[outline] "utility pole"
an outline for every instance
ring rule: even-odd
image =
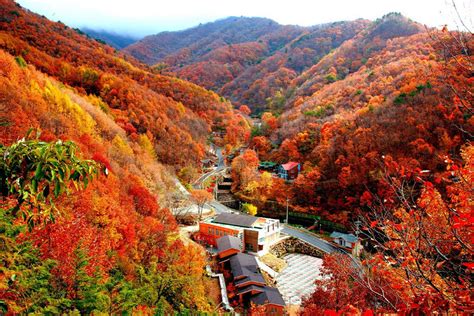
[[[289,207],[289,199],[287,196],[286,201],[286,224],[288,224]]]
[[[355,231],[357,239],[359,237],[360,231],[360,227],[362,223],[358,218],[354,223],[356,227],[356,231]]]

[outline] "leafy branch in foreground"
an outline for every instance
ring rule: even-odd
[[[52,143],[45,142],[38,140],[39,132],[34,139],[28,139],[30,132],[26,137],[9,146],[0,145],[0,192],[2,199],[2,204],[16,200],[15,205],[8,210],[15,217],[22,216],[27,222],[30,229],[39,221],[54,221],[54,214],[57,210],[53,200],[63,193],[69,194],[71,185],[77,190],[87,187],[88,183],[98,174],[99,168],[96,162],[89,160],[82,160],[76,156],[77,145],[70,141],[64,142],[60,140]]]

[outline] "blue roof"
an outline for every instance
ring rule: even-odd
[[[358,241],[357,237],[352,234],[347,234],[338,232],[334,232],[329,236],[332,238],[341,238],[348,242],[354,243]]]

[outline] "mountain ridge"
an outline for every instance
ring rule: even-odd
[[[306,27],[291,25],[281,25],[271,20],[250,18],[227,18],[182,31],[161,33],[144,39],[124,49],[123,52],[128,53],[147,63],[159,62],[155,66],[158,71],[175,75],[198,84],[221,94],[238,105],[247,105],[258,112],[269,108],[275,95],[287,95],[293,93],[286,88],[296,89],[295,84],[303,85],[301,77],[329,53],[347,41],[354,39],[367,31],[366,42],[373,42],[376,38],[383,42],[391,38],[411,35],[424,30],[421,26],[397,13],[390,13],[373,22],[361,19],[328,23]],[[241,23],[246,27],[251,23],[255,29],[263,23],[270,27],[252,33],[244,39],[235,35]],[[165,37],[181,40],[178,46],[167,50],[167,42],[159,40]],[[205,28],[208,32],[200,32],[200,37],[195,40],[182,34],[194,34],[197,30]],[[159,51],[155,56],[151,48],[155,45]]]

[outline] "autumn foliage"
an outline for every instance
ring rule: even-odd
[[[231,18],[178,33],[147,38],[126,51],[150,64],[161,63],[151,68],[60,23],[51,22],[9,0],[0,0],[0,142],[5,149],[26,135],[30,127],[42,132],[38,140],[60,145],[69,140],[78,145],[77,155],[100,167],[100,174],[87,187],[68,195],[62,186],[52,196],[44,184],[31,182],[35,195],[24,195],[30,209],[10,212],[15,199],[2,188],[0,275],[0,314],[65,314],[70,312],[86,314],[162,314],[213,310],[205,296],[204,277],[205,258],[201,247],[181,241],[175,219],[167,207],[175,190],[175,171],[188,182],[194,177],[211,139],[228,153],[245,144],[249,146],[232,160],[233,193],[245,201],[249,213],[267,214],[271,204],[274,217],[288,204],[292,211],[316,215],[349,230],[358,219],[366,250],[360,263],[342,255],[327,255],[317,289],[304,303],[303,314],[440,313],[472,313],[473,152],[472,139],[474,134],[472,61],[473,35],[426,29],[399,14],[389,14],[376,21],[357,20],[307,28],[283,26],[266,19]],[[299,162],[302,170],[294,181],[287,182],[268,171],[258,170],[260,161]],[[33,204],[40,195],[52,197],[59,214],[51,216]],[[200,210],[213,195],[197,189],[191,193]],[[47,219],[34,225],[18,214],[33,214]],[[252,130],[248,118],[250,114],[261,117]],[[236,111],[230,101],[241,107]]]
[[[49,220],[28,230],[22,218],[13,220],[2,204],[0,223],[6,246],[1,254],[2,264],[0,279],[0,314],[53,313],[60,314],[75,311],[83,314],[102,313],[119,314],[123,312],[170,313],[174,310],[210,310],[209,302],[205,299],[204,278],[204,258],[201,248],[183,244],[179,238],[175,219],[166,207],[167,195],[175,191],[174,169],[196,165],[204,155],[207,136],[214,129],[232,120],[234,141],[241,141],[248,133],[248,127],[230,105],[215,94],[193,84],[174,78],[156,75],[147,67],[95,41],[60,23],[50,22],[10,1],[2,0],[0,4],[0,123],[0,144],[8,146],[25,136],[30,127],[41,131],[40,139],[47,142],[72,141],[78,146],[77,155],[98,163],[101,175],[83,190],[69,195],[58,194],[55,204],[59,212],[53,221]]]

